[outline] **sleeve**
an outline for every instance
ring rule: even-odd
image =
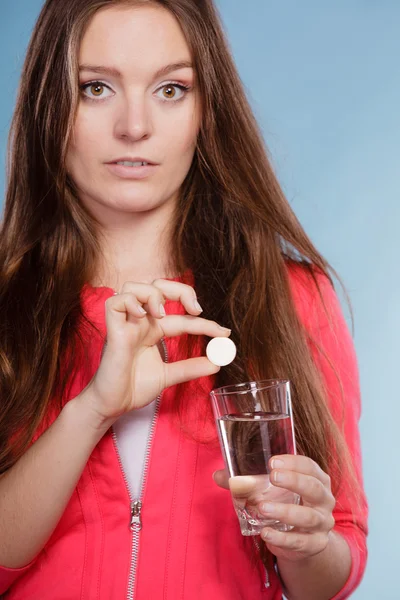
[[[353,342],[333,286],[325,275],[318,275],[317,279],[320,292],[316,289],[314,281],[308,274],[300,273],[300,269],[290,275],[295,303],[298,309],[300,319],[307,332],[314,361],[322,376],[331,413],[346,441],[352,461],[356,477],[360,485],[361,497],[355,502],[351,479],[342,474],[340,487],[336,494],[336,504],[333,515],[336,521],[334,530],[344,538],[348,544],[351,552],[352,563],[349,577],[344,587],[332,600],[346,600],[362,580],[367,560],[366,538],[368,531],[367,527],[368,507],[363,485],[360,438],[358,424],[361,412],[360,390],[357,360]]]
[[[4,593],[11,587],[13,583],[28,571],[33,565],[37,561],[34,559],[31,563],[21,568],[16,568],[16,569],[0,566],[0,594]]]

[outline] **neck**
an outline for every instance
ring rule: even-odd
[[[92,284],[96,286],[106,286],[119,291],[125,282],[150,282],[159,278],[172,278],[178,276],[171,264],[172,248],[170,231],[166,224],[171,222],[163,210],[159,211],[146,212],[124,215],[119,221],[101,225],[100,231],[100,242],[102,253],[102,258],[99,262],[96,276]]]

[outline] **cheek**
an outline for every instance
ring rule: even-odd
[[[160,119],[154,130],[159,132],[167,144],[167,151],[169,155],[174,154],[189,154],[194,152],[200,127],[201,117],[201,108],[199,100],[194,93],[186,99],[183,104],[173,107],[159,115]]]
[[[180,120],[172,125],[169,125],[169,131],[165,138],[168,142],[167,152],[171,157],[172,153],[176,156],[188,155],[193,154],[196,146],[199,129],[198,121],[192,117],[185,120]]]
[[[74,127],[73,134],[71,139],[70,148],[71,159],[77,159],[81,162],[87,162],[87,159],[99,152],[99,144],[101,141],[101,133],[98,120],[95,124],[81,112],[78,112]]]

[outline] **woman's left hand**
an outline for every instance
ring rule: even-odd
[[[310,458],[300,455],[279,455],[271,458],[270,463],[271,470],[270,477],[272,485],[297,493],[303,501],[300,505],[279,503],[259,506],[260,512],[295,528],[288,532],[281,532],[268,527],[262,529],[261,536],[271,553],[280,558],[291,561],[299,561],[313,556],[323,551],[328,544],[331,531],[336,523],[332,514],[336,501],[332,494],[330,477]],[[225,471],[217,471],[214,475],[214,479],[220,487],[229,488],[228,475]]]

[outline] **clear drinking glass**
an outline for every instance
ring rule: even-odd
[[[296,494],[273,485],[270,480],[268,462],[272,456],[286,454],[296,454],[295,441],[290,392],[290,382],[286,380],[263,380],[243,383],[214,389],[210,393],[217,425],[221,447],[230,478],[230,486],[234,506],[238,516],[242,534],[246,536],[258,535],[263,527],[268,526],[281,531],[289,531],[293,527],[259,513],[258,504],[266,502],[273,502],[298,504],[301,498]]]

